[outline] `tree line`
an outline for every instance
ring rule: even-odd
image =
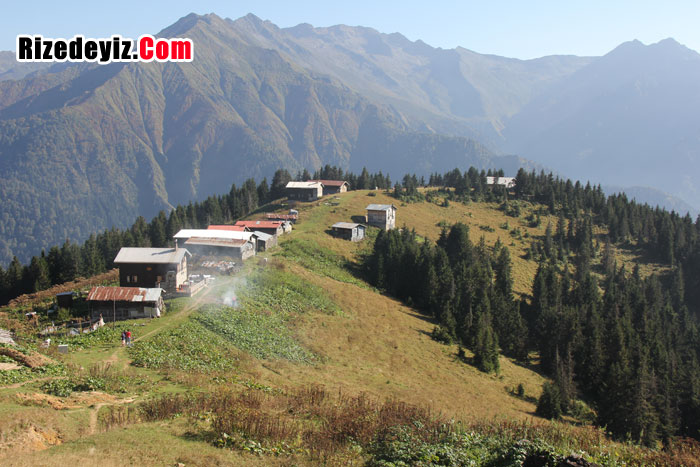
[[[529,300],[513,300],[508,249],[498,242],[491,251],[481,242],[475,246],[469,240],[467,227],[459,223],[444,231],[435,244],[407,230],[381,233],[365,263],[370,282],[430,315],[439,323],[432,335],[437,339],[456,342],[474,351],[474,363],[484,371],[497,370],[497,351],[524,361],[532,350],[538,352],[542,370],[553,378],[553,383],[545,385],[540,413],[552,417],[573,412],[578,398],[595,407],[598,423],[619,439],[630,439],[652,445],[679,435],[700,438],[700,333],[698,327],[698,282],[700,262],[700,221],[628,200],[624,195],[605,196],[600,187],[585,186],[541,173],[518,171],[515,188],[509,193],[502,187],[484,188],[486,173],[471,169],[463,174],[458,170],[430,177],[430,184],[446,184],[455,198],[464,202],[488,199],[501,202],[507,213],[509,206],[526,200],[542,204],[541,212],[557,216],[557,228],[548,225],[544,237],[533,242],[532,252],[539,265]],[[638,265],[631,271],[617,265],[611,246],[626,242],[634,243],[651,258],[670,266],[671,273],[642,278]],[[594,232],[597,226],[608,231],[602,248]],[[598,274],[593,271],[594,258],[600,263]]]

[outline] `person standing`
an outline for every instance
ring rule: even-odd
[[[125,346],[126,342],[126,331],[123,331],[121,335],[122,346]]]
[[[131,331],[127,330],[126,333],[126,344],[127,346],[131,346]]]

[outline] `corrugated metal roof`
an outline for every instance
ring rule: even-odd
[[[380,204],[371,204],[366,207],[366,210],[377,211],[384,211],[388,210],[392,208],[396,209],[394,205],[392,204],[388,205]]]
[[[156,302],[161,296],[162,292],[162,288],[116,287],[106,287],[98,286],[92,288],[88,294],[87,301],[115,301],[138,302]]]
[[[244,227],[236,225],[209,225],[207,229],[208,230],[218,230],[237,231],[245,231],[247,227]]]
[[[335,186],[339,187],[345,184],[349,185],[350,184],[346,181],[336,180],[309,180],[306,182],[316,182],[321,183],[325,186]]]
[[[236,221],[236,225],[240,226],[244,226],[254,230],[256,228],[277,228],[282,225],[282,221],[264,221],[258,220],[256,221]]]
[[[364,227],[363,225],[356,223],[340,222],[338,222],[334,224],[333,223],[332,228],[347,229],[353,229],[359,226]]]
[[[185,249],[163,248],[146,248],[124,247],[119,252],[114,261],[115,264],[130,263],[161,263],[163,264],[180,263],[185,254],[191,254]]]
[[[185,241],[185,245],[199,245],[214,246],[229,247],[233,247],[237,248],[247,243],[247,240],[243,239],[232,239],[210,238],[193,237]]]
[[[261,240],[266,241],[267,241],[273,238],[273,235],[271,235],[261,231],[253,231],[254,235]]]
[[[181,229],[173,238],[177,239],[200,238],[236,239],[249,240],[252,235],[252,232],[221,230],[191,229]]]
[[[294,181],[290,181],[286,186],[286,188],[297,188],[312,189],[316,188],[316,189],[323,186],[322,183],[316,182],[306,182]]]

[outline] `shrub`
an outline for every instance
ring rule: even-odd
[[[42,391],[48,394],[59,397],[69,397],[74,389],[74,384],[71,380],[67,379],[55,379],[44,382],[41,386]]]
[[[453,343],[453,338],[451,334],[448,329],[441,325],[439,325],[434,327],[431,333],[431,338],[439,342],[444,344],[449,345]]]

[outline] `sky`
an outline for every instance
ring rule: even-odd
[[[566,54],[596,56],[605,54],[623,42],[636,39],[648,44],[670,37],[692,49],[700,52],[700,0],[637,1],[621,0],[481,0],[426,1],[358,0],[339,2],[330,1],[210,0],[157,2],[124,0],[116,2],[74,1],[41,1],[35,2],[5,2],[0,19],[0,50],[15,50],[16,34],[37,34],[54,38],[70,38],[77,34],[98,38],[117,34],[134,39],[145,33],[155,33],[190,13],[212,13],[233,19],[252,13],[281,27],[290,27],[305,22],[319,27],[340,24],[371,27],[385,33],[399,32],[411,40],[420,39],[434,47],[451,48],[459,46],[478,52],[525,59],[555,54]]]

